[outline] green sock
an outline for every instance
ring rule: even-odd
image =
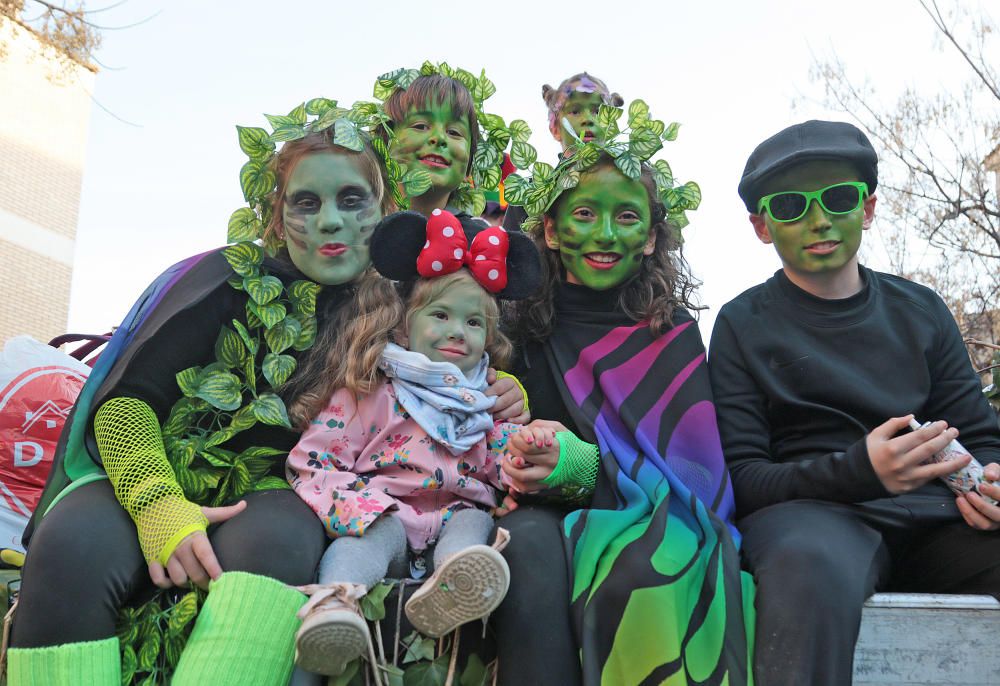
[[[293,666],[295,633],[300,624],[296,614],[306,598],[295,589],[268,577],[242,572],[227,572],[211,584],[209,593],[196,621],[194,629],[181,657],[172,681],[173,686],[212,684],[216,686],[243,686],[247,684],[284,686],[288,682]]]
[[[119,642],[115,636],[107,639],[33,648],[10,648],[8,652],[8,670],[7,683],[11,686],[45,686],[57,684],[61,686],[118,686],[121,682],[121,662]]]

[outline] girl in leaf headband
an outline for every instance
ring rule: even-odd
[[[497,90],[483,71],[478,77],[463,69],[426,62],[419,69],[398,69],[380,76],[374,87],[374,96],[383,102],[381,106],[389,133],[389,148],[396,162],[406,169],[401,182],[412,209],[429,216],[432,210],[450,206],[462,213],[480,215],[485,205],[485,192],[495,191],[500,183],[504,152],[510,144],[515,164],[526,165],[535,160],[534,149],[526,143],[531,129],[520,119],[506,124],[502,118],[484,111],[484,103]]]
[[[649,160],[678,129],[651,118],[644,102],[635,100],[627,111],[601,104],[596,117],[607,133],[605,140],[587,140],[568,128],[573,144],[556,167],[534,164],[531,180],[508,176],[507,196],[533,214],[523,225],[543,254],[543,286],[521,304],[511,328],[521,348],[514,365],[534,401],[533,413],[562,423],[551,446],[536,443],[524,458],[502,464],[514,491],[525,494],[557,486],[585,488],[589,496],[586,508],[573,511],[527,505],[532,499],[519,496],[520,507],[503,519],[513,538],[507,553],[513,584],[493,623],[499,637],[517,631],[519,644],[498,643],[501,684],[551,684],[548,674],[557,673],[561,684],[699,683],[709,681],[750,684],[748,648],[752,643],[752,580],[740,572],[733,494],[722,453],[701,337],[689,311],[694,282],[681,255],[678,228],[686,222],[685,211],[695,209],[701,196],[695,183],[675,185],[667,163]],[[550,586],[542,592],[523,578],[535,569],[547,569]],[[510,608],[535,607],[546,623],[524,623]],[[526,549],[527,532],[548,545]],[[560,574],[568,560],[570,575]]]
[[[538,254],[528,237],[456,218],[450,212],[434,209],[429,220],[416,212],[397,213],[378,225],[371,246],[374,267],[384,276],[379,293],[361,305],[342,335],[325,374],[327,390],[302,399],[292,413],[314,417],[287,461],[288,482],[319,516],[332,541],[320,565],[319,584],[303,589],[313,597],[299,613],[304,620],[297,639],[297,662],[306,670],[336,675],[367,646],[368,630],[356,601],[406,558],[407,549],[420,553],[435,541],[435,573],[405,605],[411,623],[424,634],[438,638],[461,624],[487,615],[502,601],[509,583],[509,571],[499,551],[506,543],[502,533],[493,548],[485,544],[494,523],[490,514],[502,485],[500,465],[509,440],[529,440],[526,435],[513,438],[518,426],[493,420],[489,412],[494,400],[484,394],[488,364],[504,364],[511,345],[498,329],[499,311],[496,299],[522,299],[538,285]],[[400,281],[399,293],[389,278]]]

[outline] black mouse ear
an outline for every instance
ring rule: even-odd
[[[541,265],[538,251],[532,239],[518,231],[507,232],[509,243],[507,259],[508,281],[507,286],[496,294],[498,298],[509,300],[521,300],[533,295],[540,285],[541,281]]]
[[[415,211],[403,211],[391,214],[381,220],[374,230],[370,245],[370,254],[373,267],[384,277],[398,281],[407,281],[418,276],[416,263],[419,254],[426,242],[427,217]]]

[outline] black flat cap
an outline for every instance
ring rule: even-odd
[[[417,260],[427,241],[428,218],[416,211],[401,211],[384,217],[375,228],[370,245],[371,264],[381,275],[397,281],[408,282],[418,278]],[[509,243],[506,259],[507,281],[505,288],[495,293],[495,297],[506,300],[519,300],[529,297],[539,288],[541,281],[541,264],[537,248],[529,237],[519,231],[506,232]],[[465,214],[460,214],[455,217],[459,222],[469,246],[478,234],[489,227],[482,221]]]
[[[755,214],[765,184],[771,176],[792,165],[813,160],[841,160],[854,164],[859,174],[859,180],[866,182],[870,193],[874,193],[878,178],[876,153],[867,136],[857,127],[849,123],[811,120],[784,129],[758,145],[748,159],[739,184],[738,192],[748,211]]]

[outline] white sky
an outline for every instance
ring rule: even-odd
[[[822,86],[809,80],[813,56],[838,55],[858,80],[869,79],[888,103],[908,85],[930,92],[957,87],[967,73],[955,56],[937,42],[933,25],[915,0],[838,0],[828,3],[793,0],[694,2],[499,2],[360,2],[129,0],[122,6],[91,17],[102,24],[125,25],[160,11],[151,21],[123,31],[106,31],[98,58],[109,67],[98,74],[95,97],[104,107],[139,127],[122,123],[95,106],[92,111],[68,330],[100,333],[118,323],[148,282],[177,260],[225,243],[227,217],[243,203],[237,174],[245,159],[238,146],[234,124],[264,126],[263,112],[283,114],[304,99],[323,96],[348,102],[370,98],[374,77],[393,68],[443,60],[474,72],[483,67],[499,89],[487,108],[508,120],[521,117],[531,125],[540,160],[553,160],[558,149],[547,130],[541,87],[585,69],[600,77],[628,101],[641,96],[657,119],[682,122],[679,138],[662,152],[679,180],[696,180],[705,197],[686,230],[686,256],[703,283],[699,298],[712,309],[702,314],[702,332],[706,339],[720,305],[766,278],[780,265],[772,248],[757,242],[735,190],[747,156],[757,143],[785,126],[810,118],[845,118],[821,109]]]

